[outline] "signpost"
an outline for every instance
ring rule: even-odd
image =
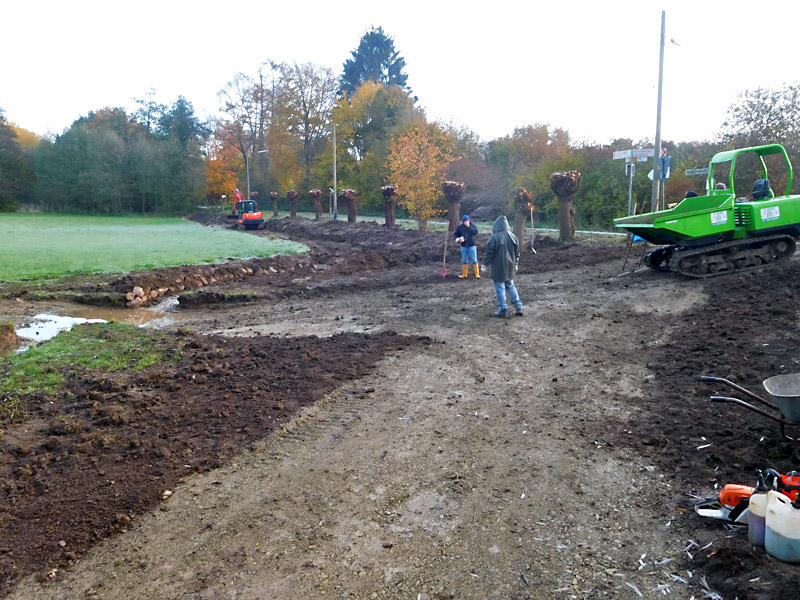
[[[632,185],[635,172],[635,162],[646,162],[649,157],[655,156],[655,148],[648,148],[646,149],[630,149],[613,152],[613,159],[616,160],[624,159],[626,163],[626,174],[629,178],[628,211],[627,213],[630,217],[632,206]]]
[[[654,156],[655,151],[652,147],[648,149],[632,149],[617,151],[613,152],[613,159],[625,159],[628,163],[634,158],[637,162],[646,161],[650,157]]]
[[[666,208],[665,197],[665,181],[670,177],[671,171],[670,167],[671,161],[671,157],[664,154],[656,161],[660,179],[661,207],[662,210]],[[652,181],[654,180],[656,169],[652,169],[648,174],[648,178]],[[658,211],[658,206],[656,208]]]
[[[706,167],[707,168],[688,169],[684,172],[687,176],[698,175],[707,175],[709,171],[710,170]]]

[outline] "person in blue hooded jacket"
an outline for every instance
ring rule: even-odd
[[[478,234],[478,230],[476,226],[471,223],[468,215],[462,216],[462,224],[457,227],[454,233],[455,242],[461,244],[462,262],[462,273],[458,278],[467,278],[469,273],[469,264],[474,265],[474,273],[476,278],[480,278],[478,262],[477,248],[475,239]]]
[[[492,235],[487,244],[481,267],[482,271],[489,267],[489,273],[493,281],[496,293],[498,305],[498,311],[494,312],[493,316],[503,318],[508,316],[507,294],[510,301],[515,307],[517,316],[523,316],[523,304],[519,297],[514,281],[514,277],[518,267],[521,251],[518,239],[511,231],[507,218],[501,215],[496,220],[493,226]]]

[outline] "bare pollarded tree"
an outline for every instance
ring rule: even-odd
[[[287,198],[290,204],[290,217],[296,217],[297,205],[297,199],[300,193],[293,189],[287,192]]]
[[[380,188],[384,198],[385,218],[385,226],[390,228],[395,226],[396,220],[397,190],[397,185],[387,185]]]
[[[354,189],[342,189],[339,194],[338,199],[344,203],[346,207],[349,223],[355,223],[357,218],[356,193]]]
[[[518,240],[523,240],[523,238],[527,217],[530,211],[532,193],[523,187],[519,187],[514,197],[514,233]]]
[[[460,205],[463,198],[466,186],[463,182],[449,181],[445,181],[442,185],[442,189],[449,205],[448,212],[448,231],[454,231],[460,223]]]
[[[315,215],[315,220],[320,220],[323,212],[322,208],[321,199],[322,193],[321,189],[313,189],[309,191],[309,194],[313,204]]]
[[[272,191],[274,192],[270,192],[270,197],[272,201],[272,213],[274,217],[278,217],[279,212],[278,211],[278,202],[279,196],[278,192]]]
[[[559,224],[560,234],[559,239],[562,241],[571,241],[574,237],[575,230],[574,217],[575,213],[572,203],[574,195],[580,186],[582,181],[582,176],[580,172],[576,171],[566,171],[564,172],[556,172],[552,174],[550,182],[552,190],[558,198],[559,208]]]

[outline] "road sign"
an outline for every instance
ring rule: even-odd
[[[669,168],[668,168],[664,171],[660,171],[660,176],[662,180],[668,179],[669,178],[671,173]],[[654,175],[654,169],[653,169],[648,172],[648,177],[652,182]]]
[[[653,157],[655,154],[655,150],[652,148],[648,149],[632,149],[617,151],[613,153],[613,160],[624,159],[629,162],[633,159],[639,162],[646,162],[648,157]]]
[[[705,168],[691,169],[687,169],[685,172],[686,175],[707,175],[709,171],[707,167]]]
[[[650,148],[648,149],[632,149],[633,157],[637,158],[644,158],[653,157],[655,154],[655,148]]]
[[[663,181],[664,180],[670,177],[670,171],[671,157],[669,156],[663,155],[658,159],[659,163],[660,177]]]

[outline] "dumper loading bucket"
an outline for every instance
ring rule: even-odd
[[[800,422],[800,373],[795,373],[773,376],[763,381],[763,386],[768,394],[787,420],[795,422]]]

